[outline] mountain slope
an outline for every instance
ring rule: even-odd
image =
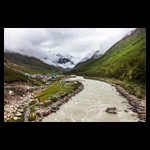
[[[44,62],[51,65],[55,66],[59,68],[59,67],[63,69],[60,70],[68,70],[68,68],[73,68],[77,63],[79,60],[79,58],[76,58],[72,56],[67,54],[68,55],[62,54],[64,55],[60,54],[55,54],[49,53],[48,55],[44,57],[42,56],[43,57],[39,56],[38,58]]]
[[[43,74],[56,72],[60,72],[60,70],[54,66],[49,65],[34,57],[31,57],[17,53],[6,52],[5,55],[6,56],[18,65],[13,67],[14,68],[21,70],[25,72],[32,73],[38,73]]]
[[[26,78],[28,77],[24,75],[9,68],[5,66],[4,67],[4,82],[8,82],[21,81],[25,81],[26,82],[28,78]]]
[[[21,73],[23,72],[19,70],[20,71],[14,71],[16,70],[12,67],[18,66],[18,65],[4,54],[4,82],[9,82],[10,83],[16,81],[22,81],[27,82],[28,78],[28,77]]]
[[[102,54],[100,54],[100,51],[97,51],[93,53],[92,56],[90,58],[85,57],[83,60],[86,60],[78,63],[72,70],[74,70],[80,68],[81,66],[84,66],[86,64],[90,63],[90,62],[94,61],[95,59],[97,59],[102,56]],[[87,58],[87,59],[86,59]]]
[[[121,40],[112,46],[104,55],[97,59],[93,61],[82,66],[76,70],[71,71],[67,74],[71,74],[84,75],[94,77],[105,77],[114,78],[122,80],[138,80],[144,82],[146,81],[146,29],[144,28],[138,28],[129,35],[126,36]]]

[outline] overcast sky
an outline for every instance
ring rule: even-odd
[[[102,53],[106,52],[109,48],[128,33],[137,28],[5,28],[4,31],[4,50],[6,49],[17,52],[32,56],[38,57],[40,55],[42,56],[50,54],[48,53],[63,54],[69,54],[80,59],[84,58],[88,53],[93,52],[100,49],[101,53]]]

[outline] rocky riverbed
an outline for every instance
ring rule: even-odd
[[[53,104],[46,106],[48,107],[43,107],[43,103],[50,103],[51,101],[52,100],[48,100],[41,102],[37,99],[36,100],[36,103],[30,105],[31,102],[35,101],[33,98],[36,94],[40,93],[46,89],[47,88],[36,86],[31,85],[24,83],[15,83],[11,84],[5,84],[4,87],[5,90],[4,95],[4,102],[6,103],[4,106],[4,120],[5,122],[11,120],[17,121],[23,118],[21,121],[24,122],[29,122],[29,116],[35,116],[35,120],[31,122],[37,122],[42,121],[43,118],[48,115],[52,113],[54,113],[58,110],[60,106],[68,102],[69,99],[71,99],[71,97],[76,95],[78,93],[83,89],[83,85],[81,84],[78,89],[66,96],[62,99],[56,100],[58,101],[51,103]],[[34,106],[35,106],[35,113],[30,113],[30,109]],[[38,104],[38,105],[35,104],[39,103]]]
[[[118,92],[121,93],[122,96],[126,97],[129,103],[132,107],[131,110],[134,112],[138,113],[140,120],[140,122],[145,122],[146,120],[146,100],[142,99],[138,99],[138,98],[132,95],[130,95],[127,91],[126,92],[124,88],[119,85],[111,84],[114,86],[115,86]]]
[[[29,107],[29,103],[33,101],[33,98],[36,94],[41,92],[45,90],[45,88],[43,87],[36,86],[28,84],[29,83],[19,82],[15,82],[17,83],[9,84],[4,84],[4,104],[5,102],[4,109],[4,120],[5,122],[9,120],[10,119],[17,120],[21,119],[22,115],[23,114],[25,109],[23,108],[27,108]]]

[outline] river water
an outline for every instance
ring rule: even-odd
[[[85,79],[82,77],[77,76],[76,78],[71,78],[67,80],[77,80],[83,83],[84,87],[84,88],[81,92],[70,99],[67,103],[61,106],[59,110],[55,113],[53,113],[48,116],[43,118],[42,122],[137,122],[139,121],[137,113],[132,112],[129,108],[131,108],[130,104],[128,104],[127,99],[121,96],[117,91],[114,86],[111,86],[110,84],[100,81]],[[116,107],[118,112],[116,113],[118,114],[111,114],[104,111],[109,107]]]

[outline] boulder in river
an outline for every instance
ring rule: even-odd
[[[115,114],[117,114],[117,109],[114,107],[108,107],[105,112]]]

